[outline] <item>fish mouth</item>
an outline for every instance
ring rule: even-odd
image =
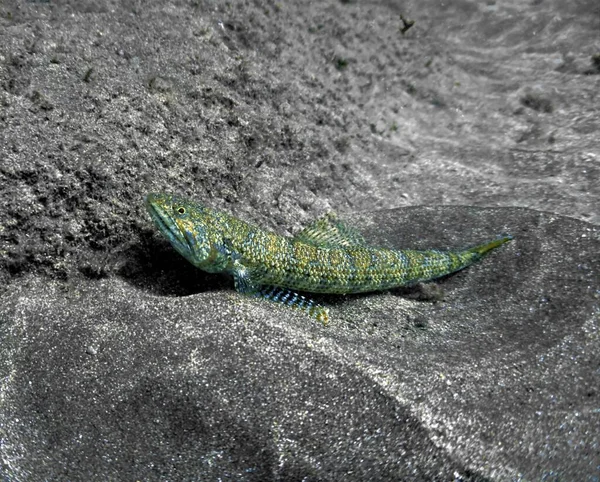
[[[172,226],[174,225],[174,221],[171,216],[167,214],[164,208],[158,205],[158,200],[157,195],[150,194],[145,197],[145,204],[148,211],[154,223],[156,224],[160,231],[164,233],[172,230]]]
[[[190,254],[190,248],[186,238],[182,233],[173,216],[169,213],[169,209],[173,208],[168,196],[157,194],[148,194],[145,198],[145,203],[147,210],[151,217],[154,223],[162,234],[166,237],[176,250],[186,257]]]

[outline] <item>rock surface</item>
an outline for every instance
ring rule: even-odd
[[[143,245],[151,231],[140,199],[153,190],[184,194],[278,230],[297,229],[330,209],[340,213],[435,204],[530,207],[600,223],[600,146],[600,72],[597,1],[491,2],[425,0],[401,6],[394,2],[368,3],[338,0],[285,2],[209,1],[80,2],[4,1],[0,7],[0,285],[32,271],[64,279],[81,273],[91,277],[119,271],[121,251],[130,245]],[[416,22],[404,35],[401,15]]]
[[[485,209],[461,207],[400,209],[354,216],[348,219],[378,245],[458,247],[479,242],[499,232],[511,232],[516,239],[476,265],[436,283],[444,293],[435,301],[413,299],[409,290],[360,296],[323,297],[331,306],[332,323],[326,329],[300,313],[267,302],[243,298],[230,289],[193,286],[194,296],[155,295],[163,288],[141,289],[126,278],[112,278],[65,286],[34,278],[12,287],[2,306],[1,386],[2,468],[8,480],[332,480],[594,480],[598,473],[600,322],[600,229],[582,221],[524,209]]]

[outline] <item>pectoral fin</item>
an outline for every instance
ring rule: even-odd
[[[263,286],[256,295],[268,300],[280,303],[293,308],[302,310],[310,316],[325,325],[327,325],[329,318],[328,309],[301,295],[288,289],[270,286]]]

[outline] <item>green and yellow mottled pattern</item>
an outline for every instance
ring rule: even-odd
[[[263,297],[302,309],[326,324],[328,320],[327,309],[291,291],[298,290],[307,292],[340,294],[368,292],[409,285],[443,276],[467,267],[489,251],[509,241],[512,237],[507,235],[469,249],[453,252],[380,249],[368,246],[359,233],[341,223],[331,214],[319,218],[295,237],[288,238],[271,233],[226,214],[176,196],[164,194],[149,194],[146,198],[146,205],[154,222],[179,253],[200,269],[210,272],[225,272],[233,275],[237,291],[250,295]]]

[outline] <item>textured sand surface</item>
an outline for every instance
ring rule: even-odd
[[[600,7],[596,1],[259,2],[190,0],[178,2],[93,2],[3,1],[0,13],[0,476],[9,481],[77,480],[600,480],[599,334],[600,300]],[[506,231],[517,239],[478,265],[439,282],[429,295],[411,290],[365,296],[322,298],[331,307],[333,322],[326,330],[296,312],[237,296],[229,279],[204,274],[187,265],[157,234],[143,208],[143,194],[163,190],[184,194],[288,235],[330,209],[342,214],[374,243],[392,247],[464,247]],[[404,34],[402,17],[416,21]]]

